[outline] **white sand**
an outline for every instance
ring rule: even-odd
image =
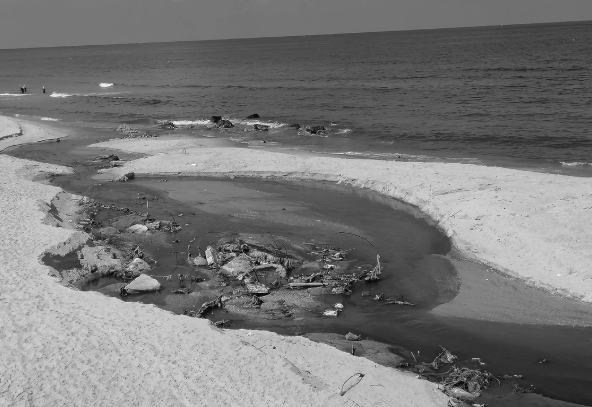
[[[111,179],[131,170],[139,174],[177,173],[219,176],[237,175],[294,179],[332,180],[370,189],[415,205],[435,220],[451,239],[458,250],[468,257],[482,262],[511,275],[516,276],[535,286],[588,302],[592,300],[592,179],[465,164],[392,162],[360,159],[348,159],[309,155],[297,155],[243,148],[212,148],[208,140],[160,138],[156,139],[123,139],[93,145],[152,155],[131,162],[120,168],[107,171],[100,179]]]
[[[240,405],[275,406],[445,406],[447,399],[433,384],[416,379],[411,375],[377,365],[372,362],[299,337],[283,337],[267,332],[222,331],[212,327],[208,321],[173,315],[155,307],[134,303],[127,303],[92,292],[77,292],[61,286],[48,276],[49,268],[39,263],[39,257],[46,248],[59,244],[74,234],[73,230],[42,224],[48,202],[59,192],[58,188],[30,181],[39,172],[67,172],[66,168],[33,162],[0,155],[0,382],[0,406],[236,406]],[[343,397],[339,393],[342,383],[357,371],[367,375]],[[26,140],[32,141],[46,136],[30,127]],[[6,121],[0,120],[1,131],[7,128]]]
[[[62,130],[30,121],[10,117],[0,116],[0,152],[9,147],[24,144],[47,140],[51,140],[66,137]]]

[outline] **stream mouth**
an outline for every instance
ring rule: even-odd
[[[19,157],[72,166],[75,174],[51,177],[50,182],[68,192],[86,196],[107,207],[95,210],[93,231],[97,241],[107,237],[114,246],[140,246],[151,269],[149,273],[163,285],[160,291],[121,297],[120,288],[128,282],[111,276],[93,279],[80,286],[81,290],[96,291],[128,301],[138,301],[155,305],[176,314],[198,309],[204,302],[214,300],[222,286],[212,271],[186,262],[188,249],[195,256],[197,250],[238,238],[269,247],[279,241],[300,259],[313,262],[319,259],[311,253],[320,247],[331,246],[347,252],[345,271],[355,273],[375,266],[376,254],[380,254],[383,272],[379,283],[357,283],[351,295],[307,294],[305,311],[271,318],[261,317],[262,312],[240,305],[216,310],[206,316],[213,321],[228,320],[231,328],[264,329],[288,335],[329,332],[344,334],[351,332],[391,345],[411,363],[415,357],[420,362],[431,362],[439,352],[438,344],[444,346],[459,357],[460,365],[486,369],[497,375],[523,375],[522,387],[535,386],[537,392],[549,397],[584,404],[592,404],[588,389],[592,375],[592,328],[581,327],[512,324],[433,315],[431,310],[454,299],[460,287],[459,276],[449,258],[450,240],[412,207],[375,193],[333,183],[272,181],[248,179],[230,180],[170,177],[139,178],[125,183],[98,183],[90,177],[106,164],[95,158],[104,151],[86,147],[89,139],[65,139],[58,143],[40,143],[11,150],[9,154]],[[147,211],[153,219],[174,222],[182,228],[174,233],[138,235],[125,232],[130,225],[140,222]],[[55,268],[76,267],[77,257],[57,258],[47,256],[42,261]],[[188,294],[174,294],[180,287],[180,280],[163,278],[180,274],[193,279]],[[372,299],[379,294],[416,304],[412,306],[389,305]],[[323,317],[322,312],[336,303],[343,303],[344,309],[337,318]],[[138,156],[113,151],[124,161]],[[127,214],[112,209],[111,205],[133,211]],[[237,290],[240,284],[231,283],[228,288]]]

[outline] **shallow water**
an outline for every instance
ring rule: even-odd
[[[76,121],[81,119],[94,122],[154,126],[159,118],[202,126],[212,114],[224,115],[236,122],[255,112],[261,115],[261,121],[277,127],[265,135],[268,140],[329,152],[350,152],[389,159],[399,152],[439,157],[535,160],[541,165],[558,166],[561,161],[592,163],[592,143],[589,132],[591,98],[589,84],[592,56],[588,49],[592,38],[591,22],[576,22],[526,25],[235,40],[9,50],[0,50],[0,112]],[[301,136],[284,128],[291,123],[326,126],[332,130],[328,138]],[[243,138],[252,137],[240,128],[217,136]],[[21,83],[27,84],[30,95],[15,97]],[[100,83],[113,83],[113,87],[103,88]],[[41,94],[41,86],[46,86],[48,94]],[[583,167],[592,173],[592,165]]]
[[[473,367],[483,367],[497,374],[521,374],[525,376],[524,384],[533,384],[546,396],[586,404],[592,404],[588,389],[592,372],[592,328],[584,328],[511,324],[437,316],[430,313],[432,307],[453,298],[456,276],[448,260],[442,257],[450,248],[448,240],[412,207],[373,193],[327,183],[284,183],[256,180],[218,180],[171,178],[166,183],[160,178],[140,179],[127,183],[108,183],[100,185],[88,177],[96,172],[96,165],[86,162],[104,151],[83,147],[96,136],[91,130],[85,140],[65,139],[60,143],[41,143],[14,149],[11,154],[22,157],[74,165],[75,175],[55,177],[53,183],[69,191],[94,197],[102,201],[141,210],[146,202],[137,200],[138,193],[148,198],[151,214],[157,219],[170,219],[173,215],[184,228],[177,236],[182,242],[155,242],[144,249],[163,266],[150,271],[155,275],[168,275],[174,272],[199,276],[200,272],[181,264],[171,251],[185,251],[188,239],[207,232],[246,233],[260,239],[269,239],[269,232],[295,242],[315,240],[344,248],[355,248],[351,254],[359,263],[374,263],[374,249],[360,238],[335,232],[346,231],[367,237],[381,254],[385,268],[384,280],[376,285],[360,285],[350,297],[328,295],[320,298],[328,307],[338,301],[345,305],[345,310],[337,319],[327,319],[315,314],[300,320],[255,321],[232,315],[233,326],[251,329],[266,329],[286,334],[317,332],[355,333],[411,350],[420,361],[431,361],[438,353],[437,345],[443,345],[459,356],[461,362]],[[167,294],[179,285],[174,280],[166,283],[161,293],[127,297],[123,300],[152,303],[174,312],[180,312],[188,303]],[[386,306],[362,296],[362,291],[396,296],[418,304],[414,307]],[[107,293],[103,288],[116,280],[104,279],[87,288]],[[197,306],[213,297],[209,292],[191,299]],[[204,235],[196,243],[203,248],[216,237]],[[478,356],[487,365],[481,366],[470,359]],[[114,215],[101,211],[98,220]],[[550,360],[549,364],[537,364],[543,358]],[[217,311],[212,320],[221,319]],[[128,155],[118,153],[123,160]]]

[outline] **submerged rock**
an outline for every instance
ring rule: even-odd
[[[271,126],[259,124],[254,124],[253,126],[255,130],[260,131],[268,131],[270,127]]]
[[[145,274],[141,274],[140,276],[135,279],[129,284],[124,288],[127,293],[132,294],[137,293],[157,291],[161,289],[161,284],[155,279]]]
[[[260,118],[260,115],[255,113],[256,114],[252,114],[246,117],[246,119],[256,119]]]
[[[211,116],[211,122],[216,123],[218,123],[221,119],[222,121],[222,116],[213,115],[215,116]]]
[[[300,124],[292,124],[288,126],[289,129],[298,130],[302,127],[301,126]]]

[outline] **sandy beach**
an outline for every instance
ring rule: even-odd
[[[209,321],[173,315],[155,307],[134,303],[127,303],[95,293],[74,291],[63,287],[48,275],[49,269],[38,261],[46,249],[82,240],[64,218],[60,222],[48,215],[49,204],[61,190],[33,180],[47,173],[69,173],[68,168],[8,157],[0,156],[2,219],[1,340],[4,359],[0,369],[0,405],[203,405],[392,405],[394,399],[401,406],[445,406],[448,398],[431,383],[301,337],[283,337],[272,333],[245,330],[227,331],[214,328]],[[588,179],[461,164],[391,162],[334,158],[220,146],[213,140],[171,137],[154,139],[116,140],[93,145],[98,149],[114,149],[147,155],[96,176],[98,180],[110,180],[124,173],[263,177],[286,179],[327,180],[369,189],[413,204],[429,216],[451,238],[458,253],[551,292],[588,302],[592,301],[592,281],[589,276],[591,232],[586,229],[592,206],[592,182]],[[61,132],[51,127],[0,116],[0,150],[18,142],[27,143],[60,137]],[[357,372],[365,375],[358,385],[340,397],[341,385]],[[463,306],[442,305],[441,315],[457,313]],[[61,193],[59,199],[77,202],[79,197]],[[22,136],[2,138],[18,129]],[[582,311],[580,322],[589,320]],[[531,395],[531,403],[540,396]]]
[[[46,249],[62,244],[76,233],[63,218],[59,228],[46,223],[49,204],[61,190],[32,180],[47,173],[68,173],[68,168],[18,159],[2,155],[0,159],[2,222],[2,270],[0,274],[2,363],[0,367],[0,405],[13,406],[46,405],[215,405],[324,405],[392,405],[392,400],[400,400],[399,406],[443,406],[448,399],[434,384],[416,379],[413,375],[394,370],[301,337],[286,337],[259,331],[224,331],[213,327],[209,321],[174,315],[153,307],[135,303],[126,303],[94,293],[74,291],[60,285],[48,275],[49,267],[40,264],[39,258]],[[8,118],[0,118],[1,135],[11,134],[20,124],[24,136],[6,138],[0,149],[16,141],[29,142],[53,137],[53,129]],[[363,380],[341,397],[342,384],[357,373],[364,373]],[[79,197],[61,195],[61,199],[77,201]]]
[[[469,259],[475,260],[524,281],[528,284],[560,295],[588,302],[592,301],[592,275],[589,266],[592,262],[592,233],[587,226],[592,217],[592,179],[467,164],[404,162],[338,158],[267,151],[256,149],[211,147],[210,140],[197,140],[177,137],[146,140],[116,140],[92,145],[98,148],[107,148],[148,155],[120,168],[109,170],[95,178],[108,181],[133,170],[136,174],[170,174],[187,175],[267,177],[291,180],[323,180],[350,184],[360,188],[366,188],[411,204],[433,219],[452,241],[458,252]]]

